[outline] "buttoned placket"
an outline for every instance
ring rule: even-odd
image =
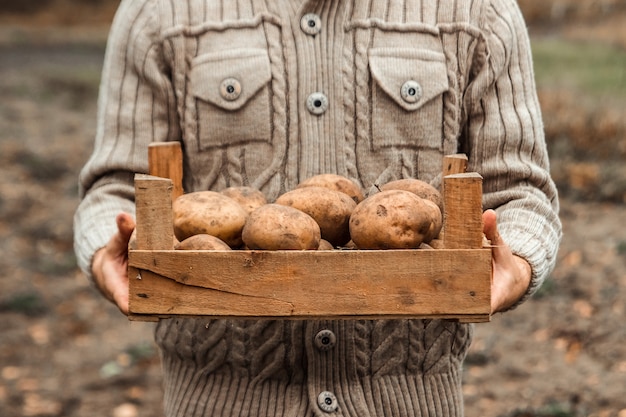
[[[341,415],[338,399],[333,391],[332,383],[328,370],[333,367],[334,350],[338,341],[335,332],[319,321],[312,321],[307,323],[308,329],[307,334],[309,339],[307,353],[309,357],[309,365],[310,401],[312,407],[316,407],[324,414],[335,416]],[[320,42],[320,36],[318,36],[322,30],[322,18],[317,13],[306,11],[300,17],[300,29],[302,34],[314,42]],[[320,117],[329,109],[329,101],[327,95],[320,91],[308,91],[304,104],[311,117]]]
[[[339,22],[327,22],[328,16],[339,19],[347,15],[348,7],[345,2],[310,0],[303,3],[297,14],[290,19],[294,40],[295,56],[299,58],[297,65],[298,86],[297,90],[300,139],[297,146],[303,159],[299,174],[304,177],[317,174],[322,170],[342,169],[344,161],[335,155],[337,151],[333,140],[327,140],[343,127],[343,118],[336,117],[343,107],[344,86],[329,68],[328,63],[334,63],[337,72],[343,68],[343,42],[352,42],[344,34]],[[306,389],[308,404],[311,414],[317,417],[370,417],[365,394],[360,384],[359,365],[354,339],[354,323],[350,320],[308,320],[305,325]],[[316,290],[312,282],[312,291]],[[336,35],[333,30],[340,30]]]
[[[317,91],[309,94],[306,101],[306,106],[309,112],[313,115],[319,116],[325,113],[329,105],[327,96],[322,92]],[[300,28],[306,35],[314,37],[320,33],[322,29],[322,21],[319,15],[312,13],[305,13],[300,20]]]
[[[329,328],[328,323],[318,321],[308,323],[309,329],[307,333],[311,339],[308,345],[314,347],[307,352],[310,357],[309,363],[313,363],[318,365],[309,369],[313,374],[309,374],[309,378],[318,378],[320,373],[325,374],[331,366],[331,363],[336,356],[334,350],[338,342],[335,332]],[[340,412],[338,400],[331,387],[322,385],[318,387],[319,391],[315,393],[317,397],[312,399],[319,409],[325,414],[339,415]],[[320,370],[326,367],[326,372]],[[331,381],[317,381],[322,383]]]
[[[336,334],[331,330],[323,327],[315,332],[309,333],[313,340],[311,340],[309,346],[314,346],[313,350],[307,352],[308,355],[314,355],[314,357],[310,358],[313,363],[318,363],[319,366],[326,366],[332,350],[337,342]],[[332,414],[338,411],[339,407],[336,395],[329,389],[332,387],[322,387],[316,398],[311,398],[312,402],[324,413]],[[320,116],[325,113],[329,105],[327,96],[323,93],[319,91],[314,91],[309,93],[305,105],[310,114],[314,116]],[[322,29],[322,20],[319,15],[312,13],[304,13],[300,19],[300,28],[303,33],[314,38],[319,34]],[[317,378],[318,369],[309,369],[309,377]],[[314,326],[316,322],[310,322],[308,326]]]

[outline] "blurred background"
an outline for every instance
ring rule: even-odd
[[[129,417],[161,415],[161,381],[158,356],[153,343],[150,324],[129,322],[100,297],[76,268],[72,245],[72,215],[77,203],[77,175],[91,151],[95,128],[96,101],[107,32],[118,0],[0,0],[0,392],[0,416],[58,416]],[[554,176],[560,190],[564,236],[556,270],[534,299],[515,310],[476,327],[476,339],[467,358],[464,377],[467,417],[626,417],[626,183],[626,0],[519,0],[529,27],[534,51],[536,75]]]

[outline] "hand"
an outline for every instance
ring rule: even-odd
[[[118,232],[114,234],[105,247],[97,251],[94,255],[92,266],[92,270],[96,286],[105,297],[112,302],[117,305],[121,312],[128,316],[128,306],[129,298],[128,294],[129,284],[127,272],[128,262],[128,245],[131,235],[135,228],[135,221],[128,213],[121,213],[116,218]]]
[[[483,214],[484,235],[491,241],[492,249],[492,257],[493,277],[491,287],[491,305],[492,313],[503,311],[512,306],[521,299],[528,289],[531,281],[531,268],[526,260],[513,254],[508,246],[501,237],[497,229],[496,214],[495,210],[487,210]]]

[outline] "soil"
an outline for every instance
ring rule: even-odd
[[[95,130],[96,102],[107,24],[87,28],[69,25],[44,27],[0,25],[0,167],[0,324],[0,416],[59,416],[132,417],[161,415],[162,392],[159,359],[152,338],[152,324],[130,322],[92,288],[76,267],[72,246],[72,215],[78,203],[77,174],[91,151]],[[585,108],[567,101],[554,104],[554,95],[541,92],[555,174],[560,189],[564,238],[554,273],[535,297],[513,311],[494,316],[492,322],[476,325],[476,336],[465,365],[464,390],[467,417],[573,416],[626,417],[626,233],[626,193],[621,186],[585,174],[584,168],[605,166],[605,158],[623,158],[625,150],[595,152],[594,143],[574,137],[556,136],[554,111],[571,108],[583,113]],[[561,142],[569,140],[588,152],[562,152]],[[623,29],[626,14],[606,16]],[[623,142],[626,138],[622,119],[614,130]],[[583,191],[608,186],[612,193],[588,193]],[[585,114],[560,115],[558,120],[575,120]],[[558,32],[581,34],[582,26]],[[604,41],[608,30],[600,30],[598,36]],[[603,105],[598,102],[588,107],[595,111]],[[600,26],[594,22],[589,33]],[[608,40],[620,44],[623,38]]]

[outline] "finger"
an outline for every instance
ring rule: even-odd
[[[497,226],[497,215],[495,211],[490,209],[485,211],[483,214],[483,230],[485,237],[489,240],[491,244],[494,280],[492,282],[491,305],[492,314],[498,311],[503,303],[505,302],[504,298],[506,293],[506,288],[502,288],[502,282],[500,278],[499,271],[501,268],[500,261],[506,258],[504,252],[507,248],[499,234]]]
[[[490,209],[485,211],[483,214],[483,229],[485,236],[491,243],[493,257],[496,262],[500,259],[506,259],[507,256],[510,256],[510,249],[499,233],[497,225],[497,215],[495,211]]]
[[[121,235],[125,238],[127,243],[130,236],[135,228],[135,222],[131,215],[127,213],[121,213],[116,216],[116,223],[119,231]]]
[[[132,217],[126,213],[121,213],[116,216],[116,224],[119,231],[113,235],[107,246],[107,250],[115,257],[126,254],[127,252],[129,240],[135,227],[135,223]]]
[[[497,215],[495,211],[490,209],[483,212],[483,231],[487,239],[490,240],[493,245],[496,245],[501,242],[501,238],[498,231],[497,224]]]
[[[98,287],[108,300],[112,301],[126,315],[128,311],[128,278],[125,262],[119,256],[117,259],[107,256],[102,266],[100,277],[97,281]]]

